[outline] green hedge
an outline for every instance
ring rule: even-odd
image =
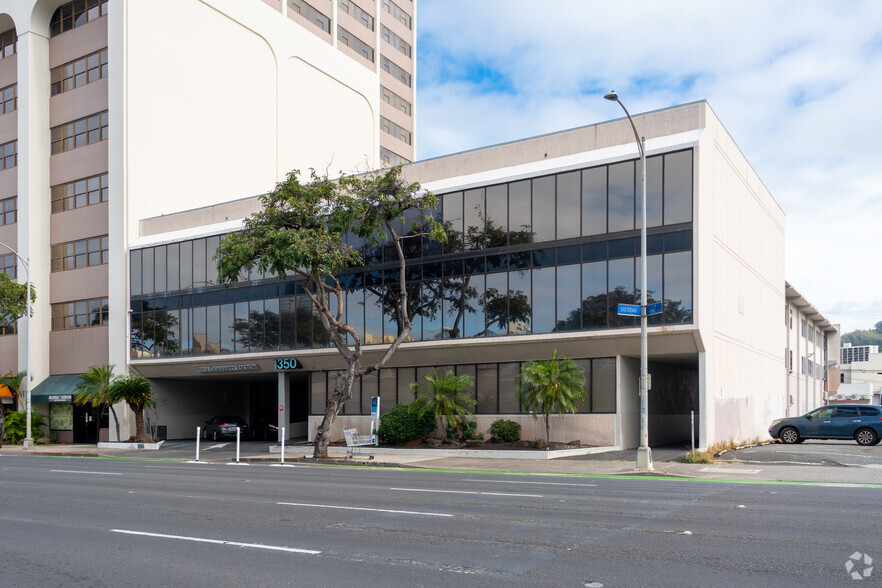
[[[380,426],[378,430],[378,435],[380,443],[391,445],[403,445],[409,441],[424,437],[436,428],[437,422],[429,404],[424,399],[417,399],[409,403],[397,405],[382,415],[380,419]]]

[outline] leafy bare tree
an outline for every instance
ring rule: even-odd
[[[399,165],[377,173],[360,176],[345,176],[336,182],[312,172],[309,183],[300,183],[299,172],[293,171],[268,194],[260,198],[263,209],[246,219],[244,229],[222,238],[217,255],[218,275],[220,282],[229,285],[238,281],[243,271],[253,267],[282,279],[293,273],[303,278],[303,291],[312,303],[333,344],[345,361],[346,367],[337,372],[333,391],[329,396],[325,415],[316,433],[314,457],[326,457],[332,424],[350,395],[354,378],[379,370],[408,337],[412,327],[405,267],[404,242],[425,237],[443,241],[445,237],[441,225],[430,212],[437,206],[437,197],[421,190],[418,184],[404,182]],[[342,299],[343,287],[336,276],[342,270],[365,263],[361,253],[344,241],[348,231],[363,239],[367,245],[376,246],[386,241],[397,256],[399,275],[397,292],[398,334],[378,360],[367,365],[362,364],[363,352],[360,332],[344,320]],[[396,231],[396,226],[404,222],[406,211],[419,211],[410,226]]]

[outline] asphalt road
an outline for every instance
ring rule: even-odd
[[[869,447],[857,445],[854,441],[838,440],[807,440],[802,443],[790,445],[778,443],[740,449],[722,454],[715,460],[725,462],[789,465],[812,465],[858,467],[882,469],[882,444]]]
[[[584,586],[587,581],[608,586],[829,586],[853,584],[845,564],[855,552],[881,558],[882,488],[766,483],[760,484],[573,476],[512,475],[351,467],[198,464],[17,455],[0,457],[0,490],[6,499],[0,517],[3,538],[1,584],[12,586],[194,586]],[[851,571],[866,569],[862,554]]]

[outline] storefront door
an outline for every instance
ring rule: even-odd
[[[93,443],[98,443],[99,426],[98,409],[88,406],[74,406],[73,421],[73,442],[90,444]]]

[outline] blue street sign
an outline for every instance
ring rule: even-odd
[[[621,316],[633,316],[637,317],[641,316],[641,305],[625,304],[618,304],[617,314]]]
[[[651,304],[646,306],[646,315],[649,316],[660,314],[662,313],[662,302]]]

